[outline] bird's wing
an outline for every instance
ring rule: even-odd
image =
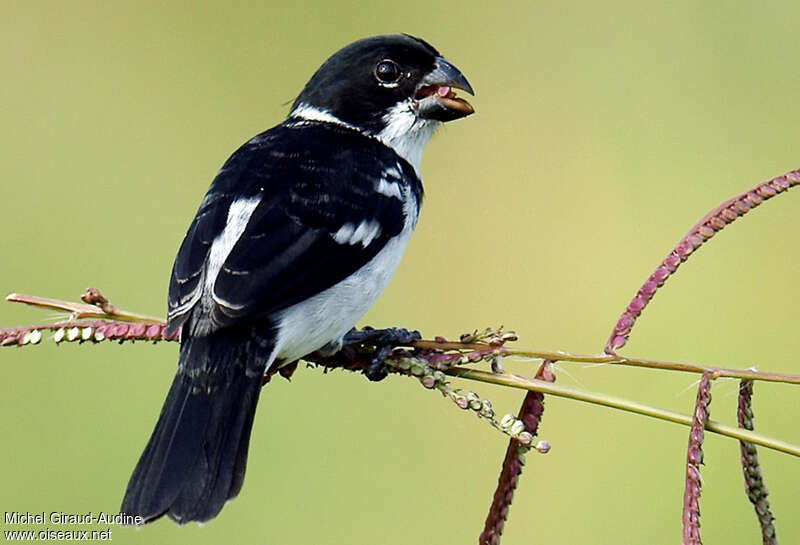
[[[422,188],[412,168],[382,145],[357,133],[313,125],[299,128],[280,126],[257,137],[235,152],[219,173],[191,225],[175,261],[170,286],[169,306],[171,331],[178,328],[198,304],[205,310],[198,319],[209,319],[213,328],[223,327],[249,317],[266,315],[291,306],[336,284],[365,265],[406,225],[408,215],[415,215]]]

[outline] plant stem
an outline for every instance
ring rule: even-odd
[[[504,346],[497,349],[504,356],[513,356],[565,362],[611,364],[654,369],[696,373],[700,374],[708,372],[712,374],[714,379],[724,377],[796,384],[800,384],[800,375],[758,371],[751,369],[737,369],[687,363],[663,361],[621,356],[617,354],[599,354],[593,355],[579,354],[562,351],[553,351],[517,348]],[[413,347],[425,350],[485,350],[488,346],[484,343],[439,342],[428,340],[421,340],[413,343]]]
[[[642,285],[616,322],[604,348],[604,353],[613,354],[625,345],[638,318],[661,286],[676,272],[680,265],[705,243],[732,222],[757,207],[763,202],[800,184],[800,168],[762,183],[745,192],[725,201],[710,211],[682,237],[678,243]]]
[[[688,426],[692,426],[692,418],[681,413],[654,407],[610,395],[578,390],[509,373],[495,373],[455,366],[443,371],[449,375],[482,382],[538,392],[604,406]],[[800,446],[756,433],[709,420],[704,428],[708,431],[739,440],[757,444],[775,450],[800,457]]]
[[[414,347],[423,350],[435,350],[440,355],[447,355],[437,351],[459,351],[466,357],[468,351],[496,353],[500,356],[514,356],[556,361],[617,364],[658,369],[712,374],[714,378],[727,377],[799,384],[800,376],[747,370],[728,369],[709,366],[621,357],[617,355],[582,355],[559,351],[544,351],[510,348],[483,343],[441,342],[434,340],[422,340],[412,343]],[[113,308],[113,313],[105,312],[98,306],[20,294],[11,294],[6,299],[13,302],[19,302],[73,313],[73,320],[63,323],[1,330],[0,346],[25,344],[23,334],[31,330],[51,330],[55,328],[112,326],[114,322],[88,324],[78,319],[92,317],[107,318],[111,316],[123,321],[144,322],[144,327],[137,325],[141,330],[130,330],[126,327],[124,332],[110,336],[104,332],[103,339],[130,340],[136,339],[157,340],[163,338],[164,320]],[[457,366],[452,366],[443,371],[449,375],[499,385],[540,392],[605,406],[690,426],[691,418],[680,413],[653,407],[603,394],[576,390],[546,382],[508,373],[493,373]],[[706,427],[709,431],[800,457],[800,446],[764,436],[751,431],[744,430],[709,421]],[[147,326],[158,326],[160,330],[152,332]],[[315,357],[305,357],[305,361],[315,361]],[[176,335],[162,340],[177,340]],[[94,341],[103,340],[93,337]]]
[[[711,372],[714,378],[726,377],[796,384],[800,384],[800,375],[796,375],[757,371],[750,369],[735,369],[684,363],[632,358],[611,354],[584,355],[560,351],[549,351],[509,348],[501,345],[495,349],[503,356],[516,356],[556,361],[586,363],[603,363],[656,369],[698,373]],[[109,305],[103,305],[109,312],[97,305],[73,302],[31,295],[12,293],[6,297],[6,301],[22,303],[34,306],[70,312],[73,319],[98,318],[132,322],[165,323],[164,319],[132,312]],[[467,350],[482,351],[491,347],[487,344],[480,342],[471,343],[429,340],[420,340],[411,344],[415,347],[424,350],[451,351],[463,351]]]
[[[800,375],[758,371],[751,369],[736,369],[685,363],[651,360],[613,355],[600,354],[596,355],[584,355],[558,351],[546,351],[510,348],[505,348],[506,355],[568,362],[589,363],[602,363],[655,369],[697,373],[711,373],[714,378],[726,377],[796,384],[800,384]]]
[[[164,319],[136,313],[113,307],[113,312],[106,312],[99,306],[25,294],[12,293],[6,296],[6,301],[20,303],[42,308],[47,308],[71,313],[72,319],[99,318],[104,318],[132,322],[164,323]]]

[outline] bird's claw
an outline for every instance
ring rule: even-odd
[[[390,345],[385,345],[376,348],[375,354],[367,366],[364,370],[365,376],[371,381],[376,382],[384,379],[388,374],[385,363],[385,360],[389,357],[394,347]]]
[[[410,331],[404,328],[375,329],[367,327],[360,330],[353,329],[343,337],[343,344],[347,346],[357,344],[375,345],[375,351],[373,356],[364,371],[365,376],[372,381],[379,381],[385,378],[388,374],[384,363],[396,346],[408,345],[421,338],[419,331],[414,330]]]

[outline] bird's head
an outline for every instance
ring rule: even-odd
[[[394,149],[418,168],[423,148],[439,123],[466,117],[475,111],[469,103],[456,95],[456,89],[473,94],[472,88],[462,73],[439,54],[437,50],[423,40],[407,35],[387,35],[362,39],[347,46],[335,53],[316,71],[294,103],[289,118],[339,123],[379,139]]]

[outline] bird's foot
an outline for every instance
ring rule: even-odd
[[[344,346],[363,344],[376,346],[374,354],[364,370],[365,376],[372,381],[380,381],[388,375],[384,363],[395,347],[409,345],[422,337],[418,331],[412,331],[402,328],[374,329],[369,327],[359,330],[353,329],[344,336],[343,341]]]
[[[396,346],[407,345],[413,342],[422,339],[420,333],[415,330],[410,331],[404,328],[398,328],[376,329],[370,327],[366,327],[360,330],[353,329],[343,337],[343,345],[347,346],[355,344],[369,344],[379,346],[391,345]]]

